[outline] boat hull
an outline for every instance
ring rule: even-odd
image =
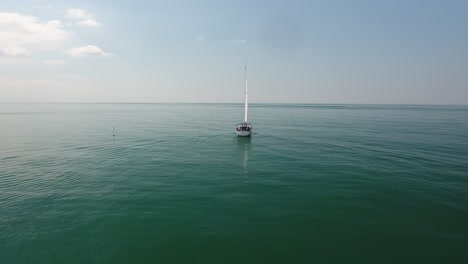
[[[247,137],[251,135],[253,129],[251,124],[249,123],[243,122],[245,123],[240,123],[236,125],[236,134],[239,136],[243,137]]]
[[[251,136],[251,132],[253,131],[236,131],[237,136],[244,137],[246,137]]]

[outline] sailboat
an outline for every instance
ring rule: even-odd
[[[244,92],[245,105],[244,108],[244,122],[240,123],[236,125],[236,133],[238,136],[245,137],[250,136],[252,131],[252,126],[251,124],[247,122],[248,112],[248,100],[247,87],[247,83],[246,66],[245,69],[245,73]]]

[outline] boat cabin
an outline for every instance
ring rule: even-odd
[[[252,125],[249,123],[240,123],[236,125],[236,131],[251,131],[252,129]]]

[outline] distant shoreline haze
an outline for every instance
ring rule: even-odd
[[[328,105],[347,106],[345,105],[356,106],[468,106],[468,103],[464,104],[435,104],[411,103],[406,104],[390,103],[297,103],[265,102],[260,103],[253,102],[249,102],[249,106],[270,105],[309,105],[324,106]],[[243,102],[65,102],[42,102],[36,101],[28,102],[0,102],[0,104],[201,104],[199,105],[208,104],[221,104],[242,105],[243,107]]]

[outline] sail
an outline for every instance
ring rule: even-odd
[[[245,68],[245,85],[244,83],[245,87],[245,119],[244,117],[245,121],[243,122],[247,122],[248,110],[248,101],[247,86],[247,82],[246,69],[246,65]]]

